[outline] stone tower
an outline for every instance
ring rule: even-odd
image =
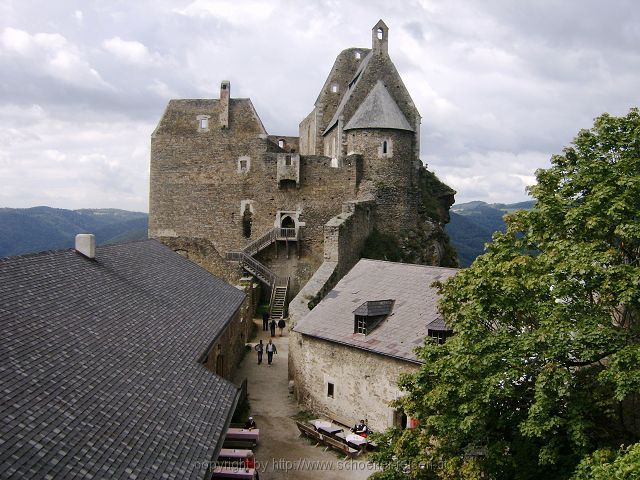
[[[396,252],[376,252],[380,255],[394,254],[412,263],[449,264],[456,262],[441,226],[448,221],[448,209],[455,193],[424,168],[419,158],[420,116],[389,55],[389,29],[381,19],[372,29],[372,48],[348,48],[338,55],[310,113],[299,125],[299,137],[268,135],[250,100],[230,97],[230,82],[221,82],[219,99],[171,100],[152,136],[149,234],[217,274],[234,281],[245,269],[265,284],[273,302],[279,286],[286,285],[288,299],[300,291],[312,277],[325,286],[341,277],[358,260],[367,241],[382,234]]]

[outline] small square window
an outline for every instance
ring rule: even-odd
[[[338,86],[337,84],[333,84],[331,87],[331,92],[336,93],[338,92]]]
[[[355,54],[355,59],[359,60],[361,57],[361,53],[358,51],[356,51]]]
[[[334,398],[334,384],[330,382],[327,385],[327,397]]]
[[[202,130],[204,130],[208,128],[208,118],[200,118],[199,121],[199,128]]]
[[[242,171],[246,171],[247,169],[247,161],[245,160],[240,160],[240,170]]]
[[[291,155],[286,155],[285,158],[285,165],[287,166],[291,166],[292,164]]]

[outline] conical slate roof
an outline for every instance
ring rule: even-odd
[[[381,81],[379,80],[349,121],[344,128],[345,130],[365,128],[369,129],[374,128],[403,130],[414,131],[397,104]]]

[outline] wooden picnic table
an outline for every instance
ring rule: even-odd
[[[259,429],[252,429],[252,430],[241,428],[228,428],[226,435],[226,438],[232,440],[249,440],[257,442],[259,441]]]

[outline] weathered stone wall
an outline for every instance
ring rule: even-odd
[[[366,185],[363,185],[361,195],[368,193],[374,197],[378,206],[377,227],[381,231],[392,234],[397,234],[404,229],[415,225],[417,217],[416,209],[418,200],[415,189],[415,181],[416,171],[413,153],[413,133],[404,131],[376,129],[378,130],[354,130],[347,132],[348,152],[361,154],[363,158],[363,176],[366,180]],[[383,144],[387,141],[387,153],[383,153]]]
[[[266,137],[249,101],[231,100],[229,129],[222,129],[210,123],[208,131],[198,130],[197,117],[206,114],[214,118],[218,107],[216,101],[184,101],[178,105],[170,105],[152,138],[149,235],[178,250],[183,250],[185,255],[211,271],[231,281],[238,280],[238,271],[224,261],[225,252],[239,249],[275,226],[278,211],[298,212],[297,220],[305,224],[302,230],[303,239],[299,247],[300,266],[293,266],[288,258],[269,251],[264,252],[266,263],[278,270],[295,272],[298,289],[321,263],[323,254],[323,225],[340,211],[344,200],[355,198],[361,170],[360,157],[353,156],[334,169],[328,157],[295,155],[298,183],[278,183],[278,156],[283,162],[285,154]],[[251,213],[251,232],[248,238],[244,236],[243,214],[247,206]]]
[[[359,201],[352,201],[344,203],[342,213],[334,217],[325,224],[324,231],[324,260],[338,263],[337,273],[341,277],[349,271],[357,262],[360,258],[360,253],[367,238],[371,233],[376,222],[376,202],[372,200],[363,200]]]
[[[260,286],[251,279],[244,278],[237,287],[246,294],[245,299],[224,331],[212,344],[207,354],[205,363],[208,369],[228,379],[232,379],[234,373],[245,354],[245,345],[251,336],[254,323],[252,319],[257,306],[260,294]],[[219,372],[219,361],[220,357],[222,368]],[[202,319],[204,323],[208,319]]]
[[[314,109],[299,125],[299,150],[302,155],[314,155],[316,152],[316,110]]]
[[[354,424],[360,419],[367,418],[369,426],[377,431],[381,431],[393,425],[394,409],[388,405],[390,401],[397,399],[401,394],[396,382],[400,373],[413,373],[420,367],[416,364],[358,349],[291,332],[289,342],[289,356],[295,358],[295,392],[297,400],[304,408],[333,417],[337,417]],[[333,398],[327,396],[328,382],[334,383],[334,394]]]

